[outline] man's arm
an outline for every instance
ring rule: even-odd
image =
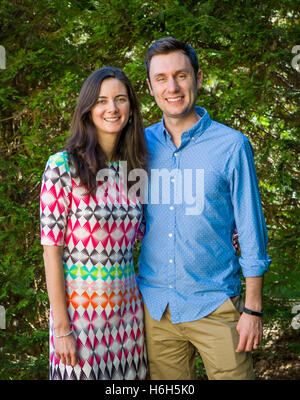
[[[254,348],[255,350],[260,342],[261,342],[263,334],[263,328],[262,321],[261,317],[244,313],[242,313],[236,328],[240,336],[239,342],[237,347],[236,352],[246,351],[250,351]],[[246,282],[245,307],[251,310],[261,312],[262,310],[262,296],[263,280],[263,276],[259,276],[257,277],[251,277],[245,278]]]
[[[262,210],[257,178],[254,164],[252,148],[249,141],[245,140],[241,146],[235,150],[231,160],[231,197],[234,210],[234,215],[240,243],[241,253],[239,260],[244,277],[246,281],[246,290],[245,307],[253,311],[262,311],[262,298],[263,276],[268,269],[270,263],[270,259],[266,252],[267,244],[268,240],[266,227]],[[240,335],[240,339],[236,351],[250,351],[258,345],[262,339],[262,324],[261,317],[253,315],[247,314],[243,312],[238,323],[237,328]]]

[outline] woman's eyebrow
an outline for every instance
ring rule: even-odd
[[[118,97],[128,97],[128,95],[126,94],[119,94],[115,96],[115,98]],[[107,96],[105,96],[101,95],[103,96],[98,96],[98,98],[107,98]]]

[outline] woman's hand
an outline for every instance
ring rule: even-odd
[[[60,359],[63,364],[70,365],[74,367],[79,361],[77,345],[75,338],[73,334],[70,334],[70,335],[63,337],[58,338],[54,337],[54,341],[55,353],[56,358]]]
[[[238,233],[235,229],[232,239],[232,243],[235,248],[239,253],[241,250],[238,239]]]

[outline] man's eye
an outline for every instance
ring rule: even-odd
[[[185,79],[186,77],[186,75],[185,74],[181,74],[177,76],[180,78],[178,79]]]

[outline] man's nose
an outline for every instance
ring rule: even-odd
[[[168,91],[171,92],[176,92],[178,89],[178,85],[176,79],[175,79],[172,77],[171,77],[168,82]]]

